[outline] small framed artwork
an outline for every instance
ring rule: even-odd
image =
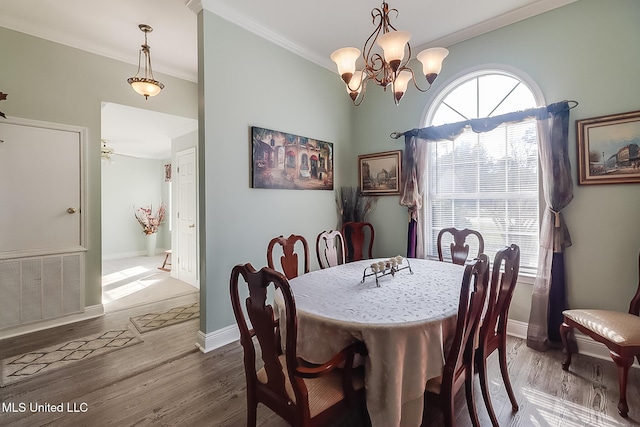
[[[631,112],[585,119],[576,121],[579,184],[583,185],[592,184],[640,183],[640,111]]]
[[[362,155],[358,156],[359,185],[363,195],[399,195],[401,182],[402,150],[391,151]]]
[[[333,190],[333,144],[328,142],[301,136],[254,126],[251,132],[252,156],[252,188],[312,190]]]

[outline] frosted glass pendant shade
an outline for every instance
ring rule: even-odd
[[[357,58],[360,56],[360,50],[352,47],[344,47],[346,48],[341,48],[333,52],[330,56],[331,60],[336,63],[339,73],[345,83],[349,83],[355,71]]]
[[[146,97],[151,96],[155,96],[160,93],[160,92],[164,86],[163,84],[155,80],[146,78],[135,77],[128,80],[135,92]]]
[[[443,61],[449,53],[447,48],[432,48],[422,51],[417,55],[417,59],[423,64],[423,73],[426,77],[431,84],[435,78],[441,71]],[[432,76],[432,80],[430,80],[430,76]]]
[[[383,49],[385,61],[393,66],[394,62],[398,64],[404,59],[406,45],[411,38],[411,34],[405,31],[391,31],[380,36],[377,40],[377,44]],[[393,70],[397,70],[397,64]]]
[[[412,77],[412,73],[407,70],[403,70],[405,71],[400,72],[396,78],[393,84],[394,97],[397,103],[403,96],[406,91],[408,84]]]

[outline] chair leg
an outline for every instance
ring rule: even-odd
[[[480,383],[481,390],[484,402],[492,424],[495,427],[499,425],[497,419],[490,397],[488,389],[487,376],[487,371],[486,358],[483,351],[476,353],[478,354],[477,361],[477,366],[479,375]]]
[[[519,408],[510,380],[508,370],[506,356],[506,335],[502,335],[501,344],[498,350],[498,354],[499,358],[500,368],[504,384],[512,406],[512,411],[517,412]]]
[[[441,409],[443,413],[444,419],[444,423],[445,427],[455,427],[454,408],[454,399],[455,397],[452,389],[448,388],[447,390],[442,389],[440,397],[441,403]]]
[[[250,392],[248,388],[247,395],[247,427],[256,427],[257,423],[257,407],[258,403],[255,397]]]
[[[619,414],[624,418],[628,418],[628,407],[626,397],[627,381],[629,368],[633,363],[634,357],[622,357],[610,350],[610,354],[617,367],[619,386],[619,392],[620,396],[618,406]]]
[[[564,322],[560,326],[560,333],[565,352],[565,359],[562,363],[562,369],[566,371],[569,369],[571,362],[571,351],[568,340],[568,335],[572,328],[572,327]]]
[[[479,418],[478,418],[474,395],[474,386],[473,382],[474,378],[473,370],[468,365],[467,369],[467,373],[465,381],[465,390],[468,412],[474,427],[480,427]]]

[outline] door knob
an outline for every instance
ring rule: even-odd
[[[195,224],[191,224],[190,226],[189,224],[189,228],[194,228],[195,226]]]
[[[69,214],[73,214],[76,213],[76,208],[71,207],[67,209],[67,211]]]

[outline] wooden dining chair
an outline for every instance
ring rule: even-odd
[[[319,233],[316,240],[316,251],[319,265],[321,269],[330,267],[345,263],[345,248],[343,235],[338,230],[330,230]]]
[[[365,222],[345,222],[342,227],[342,234],[345,239],[345,244],[347,248],[347,262],[358,261],[364,259],[365,255],[369,259],[373,258],[372,251],[375,234],[372,224]],[[367,238],[368,233],[368,243],[366,253],[365,250],[365,242]]]
[[[451,262],[460,265],[464,265],[469,255],[469,246],[467,243],[467,239],[471,234],[477,238],[477,244],[478,248],[476,256],[484,252],[484,240],[480,232],[466,228],[464,229],[451,228],[441,229],[437,237],[437,246],[438,256],[440,261],[445,261],[443,251],[443,242],[446,236],[450,235],[453,241],[450,245],[450,250]]]
[[[425,392],[425,400],[432,396],[437,397],[444,416],[445,427],[451,427],[455,426],[454,407],[454,400],[458,391],[465,385],[466,400],[469,414],[474,427],[480,427],[476,409],[473,384],[474,376],[475,342],[477,342],[481,317],[486,300],[488,281],[488,259],[486,255],[482,254],[466,265],[462,281],[455,333],[452,344],[445,357],[445,364],[442,375],[427,382]]]
[[[506,348],[508,313],[514,290],[518,279],[520,260],[520,250],[517,245],[513,244],[498,251],[495,255],[489,289],[487,308],[481,325],[479,337],[479,344],[476,355],[476,365],[478,369],[482,394],[493,426],[499,426],[490,398],[487,377],[487,359],[494,351],[498,350],[499,365],[505,388],[511,403],[513,411],[518,411],[518,404],[509,377],[506,356]]]
[[[585,309],[573,309],[563,311],[563,322],[560,327],[560,332],[566,355],[562,365],[565,372],[569,369],[571,362],[571,346],[568,340],[569,333],[574,328],[593,339],[605,345],[609,350],[617,369],[619,386],[619,401],[617,406],[619,413],[623,418],[627,418],[629,410],[626,395],[628,372],[636,357],[640,364],[640,279],[638,287],[631,301],[628,313],[607,310]],[[638,259],[638,268],[640,273],[640,253]]]
[[[309,273],[309,252],[307,240],[302,236],[293,234],[286,238],[282,235],[272,239],[268,244],[267,253],[267,264],[269,268],[275,269],[274,258],[274,249],[276,245],[280,245],[283,253],[280,260],[282,271],[287,279],[293,279],[299,275],[299,256],[295,251],[297,241],[302,244],[302,251],[304,269],[303,273]]]
[[[240,332],[240,342],[243,348],[247,395],[247,427],[256,427],[257,403],[263,403],[293,426],[301,427],[327,425],[329,420],[340,411],[357,404],[364,408],[364,380],[360,370],[352,369],[355,353],[366,354],[364,344],[358,342],[345,348],[323,364],[316,365],[301,362],[296,353],[297,331],[296,304],[286,276],[266,266],[257,272],[250,263],[236,266],[232,270],[230,280],[230,291],[232,307]],[[267,303],[268,289],[279,290],[284,301],[284,317],[286,341],[284,353],[280,351],[279,321],[275,319],[273,306]],[[247,295],[248,290],[248,295],[242,303],[240,294]],[[344,363],[344,369],[335,369]]]

